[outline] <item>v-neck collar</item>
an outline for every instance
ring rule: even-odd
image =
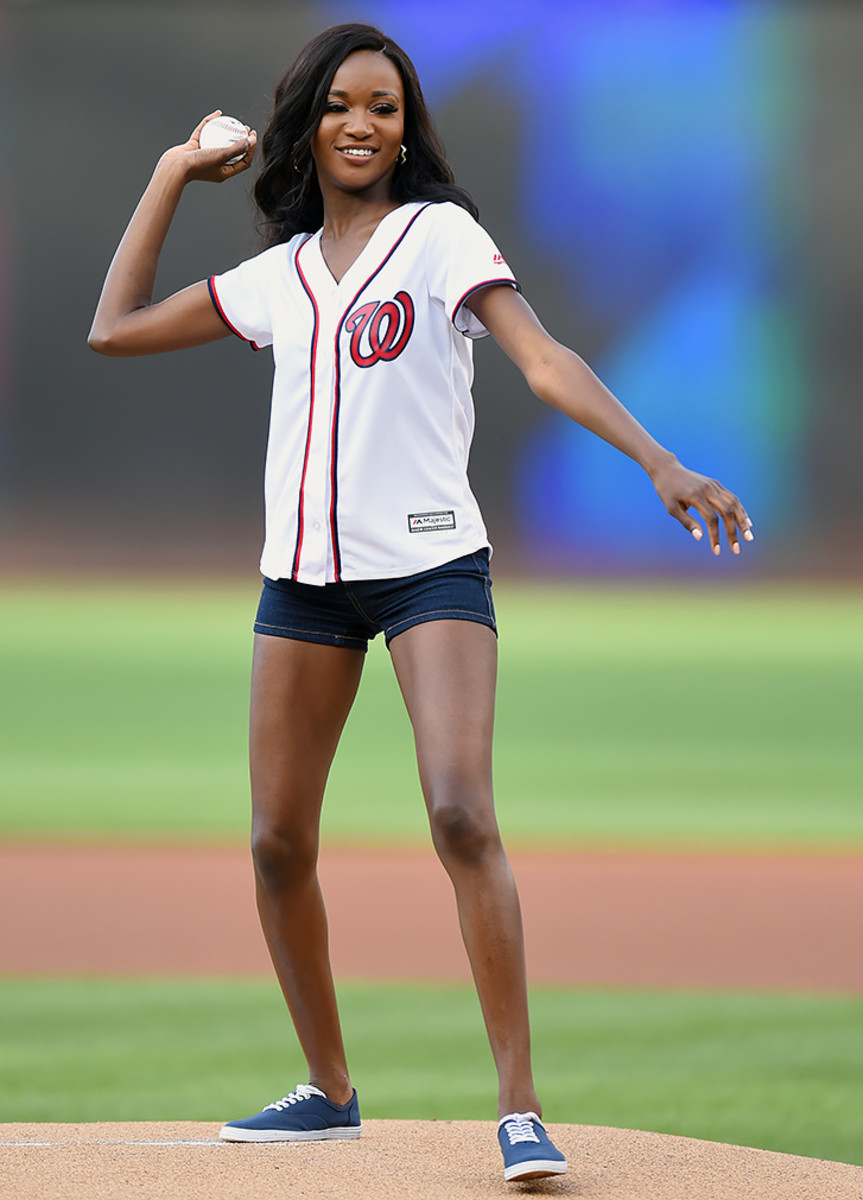
[[[413,216],[426,202],[415,202],[406,203],[386,214],[378,223],[364,246],[337,283],[323,256],[321,242],[323,229],[319,229],[308,241],[308,252],[303,255],[303,266],[315,292],[339,297],[344,293],[354,293],[365,278],[372,276],[391,248],[399,239]]]

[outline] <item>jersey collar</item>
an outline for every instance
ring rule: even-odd
[[[322,230],[318,230],[302,247],[302,266],[310,285],[318,299],[329,297],[335,298],[356,293],[362,286],[363,280],[372,277],[399,240],[415,213],[424,206],[426,202],[409,202],[394,210],[381,219],[368,241],[337,284],[324,259],[321,249]]]

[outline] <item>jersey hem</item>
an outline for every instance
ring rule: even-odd
[[[276,580],[281,578],[290,579],[313,586],[323,586],[327,583],[348,583],[405,578],[442,566],[461,557],[487,549],[491,560],[494,549],[487,537],[477,542],[471,542],[462,546],[447,546],[442,554],[417,565],[412,564],[408,567],[400,566],[388,571],[377,570],[373,573],[357,573],[341,571],[338,578],[328,578],[322,581],[304,579],[300,576],[276,573],[264,566],[263,557],[258,568],[262,577]]]
[[[465,336],[471,336],[456,325],[456,318],[460,309],[473,294],[486,287],[496,285],[509,285],[520,293],[522,289],[516,279],[510,276],[495,278],[483,281],[474,285],[463,294],[454,307],[450,319],[456,329]],[[477,321],[482,324],[476,316],[472,314]],[[482,326],[486,334],[485,326]]]
[[[210,297],[217,314],[223,322],[233,334],[248,344],[252,350],[257,351],[261,349],[252,339],[248,338],[239,331],[231,322],[226,315],[219,299],[215,284],[216,275],[211,275],[207,281]]]

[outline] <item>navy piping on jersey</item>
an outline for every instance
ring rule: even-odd
[[[341,398],[340,339],[344,323],[362,293],[385,266],[405,238],[417,219],[430,205],[426,204],[413,215],[398,238],[376,268],[360,287],[345,309],[336,329],[334,349],[335,355],[335,395],[333,417],[331,464],[331,511],[330,522],[334,556],[335,580],[341,581],[341,559],[338,532],[337,507],[337,478],[338,432]]]
[[[386,255],[357,291],[345,310],[337,326],[334,341],[334,400],[330,442],[330,475],[331,495],[329,523],[333,552],[335,580],[341,582],[341,559],[338,529],[338,439],[341,396],[340,339],[344,323],[359,297],[390,259],[407,234],[416,219],[430,205],[426,204],[413,215],[407,225]],[[291,577],[297,579],[299,570],[303,537],[304,486],[309,453],[315,392],[315,374],[319,313],[313,291],[301,268],[298,254],[311,238],[307,238],[298,248],[294,261],[303,288],[308,296],[314,312],[314,325],[310,358],[310,391],[311,399],[304,462],[300,488],[297,538],[293,560]]]
[[[291,572],[292,579],[296,580],[299,568],[304,529],[304,490],[311,439],[312,423],[315,401],[315,374],[319,324],[319,312],[314,296],[299,264],[299,252],[310,238],[307,238],[298,248],[295,257],[295,263],[302,287],[308,296],[313,308],[314,320],[310,354],[310,400],[307,433],[298,504],[298,528],[297,539]]]
[[[521,289],[518,283],[510,277],[505,277],[486,280],[471,287],[459,300],[454,307],[450,318],[452,323],[455,324],[455,319],[459,310],[469,297],[478,291],[486,287],[498,284],[506,284],[521,293]]]
[[[333,553],[335,581],[341,582],[341,558],[338,528],[338,470],[339,424],[341,405],[341,359],[340,340],[345,321],[362,293],[386,265],[407,235],[420,214],[430,207],[430,202],[416,212],[380,263],[359,288],[345,309],[337,325],[334,341],[334,399],[330,443],[330,474],[331,494],[329,522]],[[291,571],[291,579],[298,579],[304,533],[304,491],[310,450],[316,386],[315,373],[320,319],[318,306],[312,289],[302,270],[299,259],[299,253],[313,235],[309,235],[298,247],[294,259],[300,282],[312,305],[314,317],[310,353],[310,403],[305,450],[298,501],[298,529]],[[455,305],[451,318],[453,324],[459,309],[471,295],[485,287],[497,284],[506,284],[521,290],[517,282],[508,277],[485,280],[469,289]],[[224,314],[211,276],[208,282],[211,297],[217,312],[229,329],[251,345],[255,350],[260,348],[239,333]]]
[[[230,322],[223,309],[216,290],[215,283],[215,275],[211,275],[207,281],[210,297],[217,314],[232,333],[248,344],[252,350],[257,351],[261,349],[254,341],[246,337]]]

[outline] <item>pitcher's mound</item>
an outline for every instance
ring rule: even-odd
[[[568,1175],[524,1184],[504,1184],[493,1123],[369,1120],[359,1140],[290,1144],[231,1144],[219,1142],[217,1123],[0,1124],[0,1197],[4,1200],[256,1200],[267,1197],[311,1197],[327,1200],[385,1200],[389,1197],[455,1200],[526,1194],[583,1197],[593,1200],[862,1200],[863,1167],[659,1134],[587,1126],[551,1125],[550,1132],[570,1162]]]

